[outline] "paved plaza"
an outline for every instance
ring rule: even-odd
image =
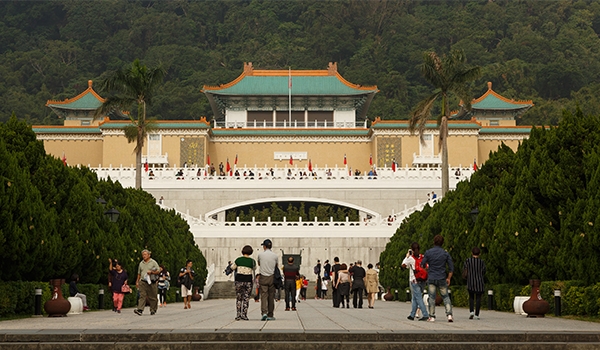
[[[410,304],[403,302],[388,302],[377,300],[374,309],[343,309],[333,308],[331,300],[308,300],[297,304],[298,311],[284,311],[285,305],[284,301],[276,302],[275,321],[260,321],[260,303],[250,300],[249,321],[235,321],[235,299],[216,299],[192,303],[192,308],[184,311],[182,303],[173,303],[159,309],[156,315],[151,316],[147,307],[142,317],[133,314],[133,308],[124,309],[121,314],[110,311],[92,311],[60,318],[37,317],[0,322],[0,333],[38,332],[44,330],[103,330],[109,332],[166,330],[216,332],[239,330],[258,332],[307,332],[322,331],[345,332],[361,331],[376,332],[417,332],[422,331],[469,332],[473,331],[494,332],[600,332],[600,323],[579,321],[550,316],[543,318],[530,318],[512,313],[482,310],[480,320],[468,320],[469,310],[464,308],[454,308],[454,323],[448,323],[444,316],[444,307],[436,307],[438,318],[435,323],[406,320],[410,310]]]

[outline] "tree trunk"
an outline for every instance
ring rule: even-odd
[[[442,197],[444,197],[449,190],[449,170],[448,153],[447,138],[447,134],[443,140],[441,153],[442,161],[441,171],[442,173]],[[447,118],[443,116],[442,120],[442,124],[447,123]]]
[[[136,171],[135,178],[135,188],[137,189],[141,189],[142,179],[142,147],[138,147],[136,150],[136,162],[135,173]],[[142,132],[138,131],[138,137],[137,142],[139,146],[140,143],[141,133]]]
[[[444,197],[449,190],[449,173],[448,150],[448,137],[449,133],[448,130],[449,108],[449,102],[445,93],[443,96],[443,102],[444,108],[442,120],[440,127],[441,134],[444,134],[439,137],[443,137],[441,146],[442,165],[441,169],[442,175],[442,197]]]

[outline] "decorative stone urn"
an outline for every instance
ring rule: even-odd
[[[532,279],[534,280],[530,280],[530,285],[532,286],[530,299],[524,302],[522,307],[524,312],[527,313],[528,317],[536,318],[537,317],[545,317],[545,314],[549,312],[550,306],[548,302],[542,299],[540,292],[541,281],[537,279]]]
[[[49,281],[53,289],[52,294],[52,298],[44,304],[44,309],[48,314],[49,317],[66,317],[68,312],[70,311],[71,305],[68,300],[65,299],[62,294],[61,285],[66,281],[63,279],[54,279]]]
[[[383,294],[383,299],[386,301],[391,301],[395,298],[394,297],[390,290],[390,287],[387,287],[387,292],[384,296]]]
[[[200,301],[202,299],[202,295],[200,294],[199,293],[199,287],[194,287],[194,292],[192,296],[192,300],[195,301]]]

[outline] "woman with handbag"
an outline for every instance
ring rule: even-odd
[[[350,280],[350,276],[347,265],[345,263],[341,265],[339,272],[338,270],[339,278],[336,284],[336,290],[337,288],[341,297],[341,307],[344,308],[344,298],[345,300],[346,308],[350,308],[350,303],[349,298],[351,286]]]
[[[120,263],[115,259],[114,261],[109,258],[109,272],[112,278],[111,281],[111,289],[113,296],[113,303],[114,307],[113,310],[118,313],[121,313],[124,295],[130,293],[131,289],[128,284],[128,276],[127,272],[123,269]]]

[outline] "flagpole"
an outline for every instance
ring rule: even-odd
[[[292,119],[291,116],[292,112],[291,107],[291,90],[292,88],[291,67],[289,67],[288,87],[289,107],[289,126],[287,127],[291,127],[291,123]]]

